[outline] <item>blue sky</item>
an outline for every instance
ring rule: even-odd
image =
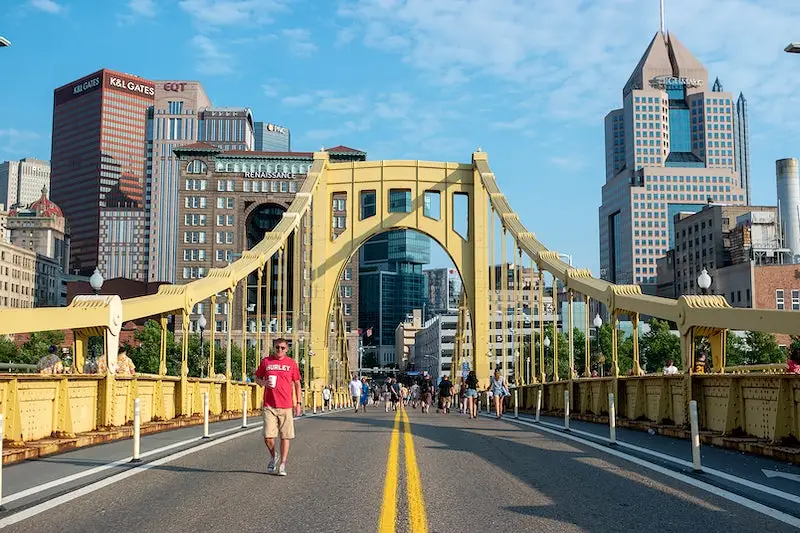
[[[251,106],[255,118],[291,127],[295,150],[310,150],[341,144],[367,151],[370,159],[419,159],[467,162],[478,145],[486,152],[501,187],[527,227],[552,249],[572,254],[576,265],[598,270],[598,209],[604,174],[603,116],[621,104],[621,89],[659,24],[658,0],[142,0],[3,0],[0,33],[14,44],[0,51],[0,160],[26,157],[49,158],[53,88],[104,67],[155,79],[193,79],[201,81],[214,104]],[[800,39],[800,3],[792,0],[667,0],[667,26],[731,92],[743,91],[749,100],[754,203],[775,205],[775,159],[800,155],[800,57],[782,52],[787,42]],[[444,253],[434,252],[435,263],[444,263]]]

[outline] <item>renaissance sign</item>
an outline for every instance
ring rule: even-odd
[[[290,172],[246,172],[242,174],[244,178],[255,179],[294,179],[294,174]]]
[[[703,86],[703,80],[699,79],[692,79],[690,78],[662,75],[654,77],[650,80],[650,84],[653,88],[662,89],[675,86],[682,86],[694,88]]]

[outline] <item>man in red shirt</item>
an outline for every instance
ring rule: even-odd
[[[296,362],[287,356],[288,350],[287,339],[279,338],[273,342],[274,353],[263,359],[255,375],[257,384],[264,387],[264,399],[262,413],[264,422],[263,436],[271,457],[268,467],[268,473],[286,476],[285,466],[291,441],[295,436],[293,416],[300,416],[302,410],[300,376],[299,369]],[[280,453],[280,462],[276,469],[275,450],[275,439],[279,434],[281,439]]]

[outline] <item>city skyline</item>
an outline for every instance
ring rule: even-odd
[[[302,18],[299,6],[281,2],[223,2],[188,0],[166,7],[143,1],[106,6],[91,14],[75,1],[19,2],[11,6],[4,34],[14,43],[0,58],[10,72],[37,63],[42,71],[35,84],[8,84],[0,88],[0,100],[19,102],[8,107],[0,135],[0,160],[30,157],[49,159],[52,89],[102,67],[156,79],[200,80],[217,105],[251,107],[255,119],[292,127],[294,150],[307,150],[340,143],[366,150],[372,159],[421,158],[463,161],[479,146],[489,153],[492,166],[523,222],[551,247],[573,254],[575,264],[599,273],[596,210],[604,177],[602,116],[619,104],[621,86],[659,24],[658,2],[632,6],[624,2],[590,3],[578,13],[567,6],[544,5],[534,12],[511,0],[501,8],[458,9],[445,2],[395,2],[391,8],[368,2],[340,4],[319,11],[321,21]],[[772,7],[744,1],[737,7],[675,0],[667,4],[666,25],[723,84],[747,95],[750,124],[751,175],[754,205],[775,205],[774,160],[798,155],[789,134],[800,121],[797,58],[784,53],[785,42],[793,38],[792,14],[800,14],[798,6]],[[563,206],[546,182],[546,178],[583,185],[586,193],[570,198],[571,216],[561,217]],[[528,211],[514,199],[529,197],[538,185],[549,200]],[[71,45],[56,53],[35,37],[43,31]],[[743,29],[734,45],[725,41],[713,27],[737,28]],[[91,20],[98,29],[88,35],[74,24],[76,20]],[[432,266],[446,266],[442,252],[434,246]],[[763,28],[744,28],[746,20],[764,20]],[[562,34],[551,36],[548,27],[566,27]],[[479,39],[464,28],[481,27]],[[267,5],[283,7],[269,12]],[[155,53],[168,47],[170,54]]]

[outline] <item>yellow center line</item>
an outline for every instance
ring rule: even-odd
[[[407,414],[404,409],[401,409],[404,426],[404,437],[407,480],[407,491],[409,510],[410,533],[428,533],[428,527],[424,501],[420,474],[417,463],[410,423]]]
[[[383,494],[383,499],[378,526],[378,533],[395,533],[395,529],[397,514],[397,490],[399,458],[399,430],[401,415],[401,411],[398,410],[394,422],[389,449]]]

